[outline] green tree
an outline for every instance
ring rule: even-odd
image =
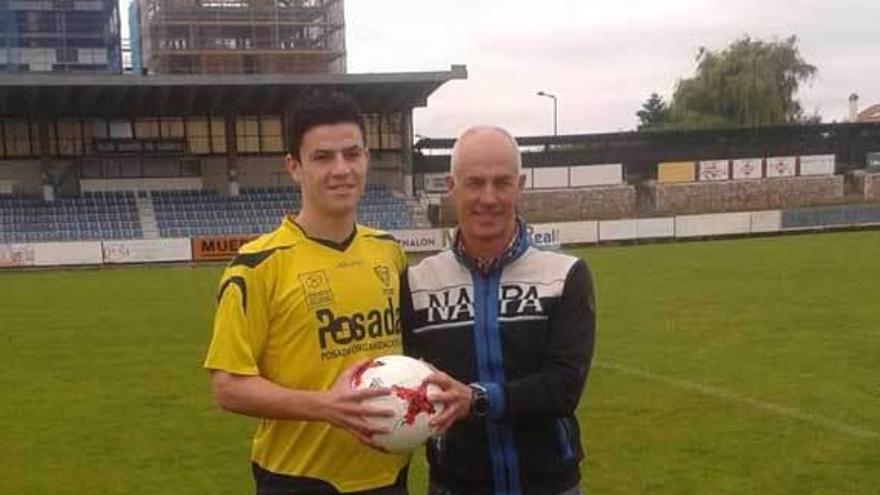
[[[640,122],[638,130],[646,130],[664,125],[668,121],[669,115],[669,109],[666,103],[657,93],[652,93],[646,101],[642,104],[642,108],[636,114]]]
[[[668,110],[668,121],[660,127],[678,129],[747,126],[759,126],[816,122],[819,116],[806,114],[797,96],[798,89],[815,76],[817,69],[802,58],[798,49],[796,36],[770,42],[754,39],[746,36],[735,41],[722,51],[714,51],[701,47],[696,58],[697,68],[694,77],[679,80]]]

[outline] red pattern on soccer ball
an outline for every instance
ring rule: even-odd
[[[428,400],[427,393],[427,383],[423,383],[416,389],[406,387],[394,386],[393,391],[399,398],[407,402],[407,410],[403,419],[404,423],[408,425],[414,424],[418,415],[423,413],[431,415],[435,413],[434,405]]]
[[[360,386],[362,382],[363,378],[363,374],[369,369],[384,366],[384,362],[375,360],[363,366],[355,372],[352,378],[352,385],[356,388]]]

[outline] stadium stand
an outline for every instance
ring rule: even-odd
[[[202,190],[178,191],[155,191],[151,193],[159,231],[161,237],[175,237],[209,235],[255,234],[273,230],[285,214],[296,211],[301,203],[298,190],[288,187],[256,187],[242,190],[242,194],[236,197],[223,197],[212,191]],[[388,187],[379,185],[369,185],[358,209],[358,222],[385,229],[406,229],[412,224],[404,200],[393,195]]]
[[[140,238],[142,234],[133,192],[95,192],[85,193],[81,197],[61,198],[51,201],[46,201],[40,197],[11,195],[0,196],[0,242],[36,242],[82,240],[123,239]]]
[[[143,233],[133,192],[85,192],[82,196],[48,201],[32,196],[0,196],[0,242],[33,242],[143,238]],[[178,237],[210,235],[257,234],[273,230],[285,214],[296,211],[300,204],[299,191],[290,187],[258,187],[243,190],[239,197],[225,197],[208,190],[170,190],[149,192],[161,237]],[[406,229],[413,224],[404,199],[393,195],[387,186],[369,185],[358,210],[358,222],[385,229]]]

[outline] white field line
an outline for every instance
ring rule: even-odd
[[[722,389],[705,385],[690,381],[661,375],[651,372],[605,361],[592,363],[594,367],[611,370],[671,386],[700,393],[704,395],[735,403],[748,405],[758,409],[826,428],[855,437],[867,439],[880,439],[880,432],[875,431],[841,422],[833,419],[803,411],[795,408],[779,405],[774,403],[736,394]]]

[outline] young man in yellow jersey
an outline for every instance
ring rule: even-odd
[[[399,318],[399,276],[405,267],[405,255],[390,234],[355,224],[356,207],[363,193],[369,157],[360,110],[351,100],[338,94],[305,102],[294,116],[291,132],[292,147],[285,166],[302,191],[302,208],[296,215],[284,218],[279,228],[242,247],[221,278],[212,340],[204,366],[211,371],[213,394],[220,407],[233,412],[262,419],[253,441],[251,459],[257,494],[349,494],[391,495],[406,494],[406,456],[390,455],[370,447],[370,437],[380,431],[368,424],[369,417],[390,414],[363,404],[364,399],[390,392],[386,389],[353,392],[349,383],[365,360],[381,355],[401,353]]]

